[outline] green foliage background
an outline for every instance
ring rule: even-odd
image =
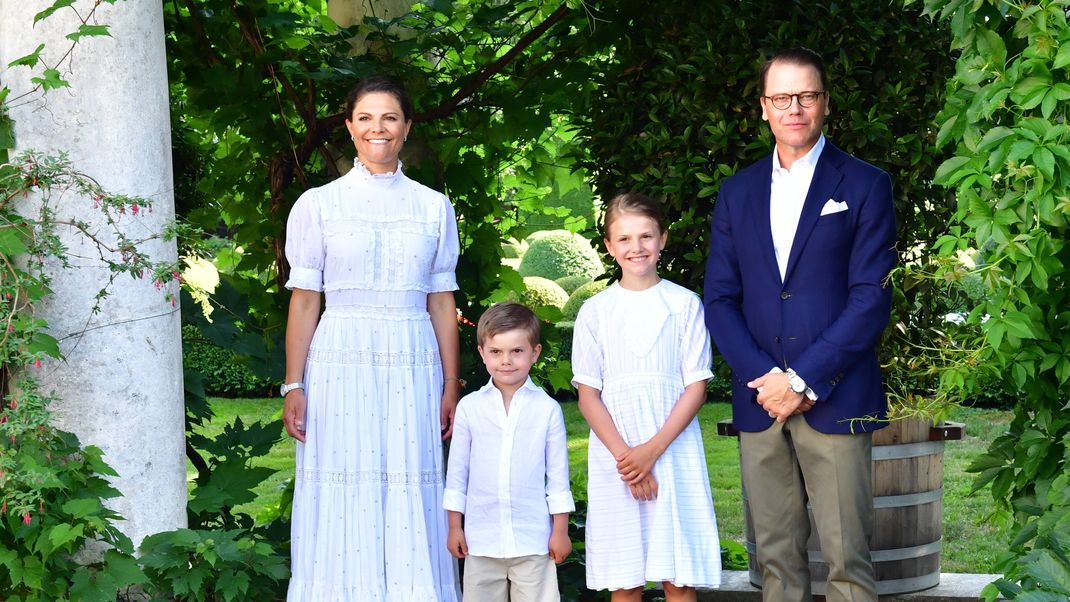
[[[758,0],[706,4],[701,11],[686,3],[666,3],[654,11],[638,0],[623,0],[598,13],[605,21],[593,34],[614,48],[597,62],[599,86],[589,108],[574,115],[582,145],[577,144],[579,163],[590,172],[603,201],[621,190],[640,190],[661,199],[670,218],[670,236],[662,267],[662,274],[695,290],[701,290],[708,239],[709,215],[721,180],[772,151],[773,139],[761,117],[756,80],[761,63],[779,49],[801,45],[817,50],[825,60],[831,87],[831,103],[826,132],[832,143],[889,172],[893,177],[901,251],[943,234],[953,206],[951,195],[930,183],[935,170],[947,153],[936,150],[932,118],[941,106],[944,84],[954,67],[949,35],[914,8],[904,9],[899,3],[866,1],[768,2]]]
[[[1008,376],[1003,385],[1022,392],[1010,433],[974,466],[1020,529],[999,591],[1026,601],[1070,596],[1070,488],[1067,478],[1070,420],[1065,418],[1070,362],[1066,332],[1066,247],[1070,153],[1067,149],[1070,47],[1065,0],[1020,4],[991,0],[927,0],[923,9],[910,2],[830,1],[685,3],[577,2],[430,0],[397,20],[370,19],[343,29],[326,17],[323,0],[202,0],[164,3],[173,109],[176,202],[180,215],[210,234],[222,278],[213,300],[218,309],[209,322],[184,298],[184,319],[213,344],[236,351],[259,378],[281,377],[286,265],[281,256],[285,217],[300,192],[336,177],[352,148],[342,128],[342,95],[358,78],[373,73],[390,73],[405,81],[417,104],[416,126],[402,156],[408,175],[448,194],[458,210],[462,247],[459,305],[470,322],[490,303],[524,288],[518,272],[501,265],[502,239],[525,237],[540,216],[598,240],[593,217],[584,213],[590,193],[604,200],[623,189],[638,189],[663,200],[670,219],[670,241],[662,265],[664,275],[697,291],[701,287],[710,209],[721,180],[772,150],[771,136],[761,120],[755,85],[761,60],[779,48],[804,44],[825,55],[832,83],[828,135],[835,144],[887,170],[894,177],[901,253],[911,269],[897,273],[895,315],[884,349],[888,370],[903,372],[909,388],[970,387],[982,368]],[[188,453],[199,474],[189,507],[191,530],[162,534],[149,542],[146,574],[205,598],[276,597],[285,571],[287,492],[262,524],[235,510],[267,474],[250,466],[280,436],[277,424],[235,424],[213,440],[196,433],[211,416],[200,375],[187,374]],[[552,387],[566,388],[570,371],[555,330],[547,328],[539,372]],[[65,515],[38,505],[42,520],[34,536],[60,549],[85,539],[62,527]],[[964,271],[948,260],[966,248],[980,249],[980,290],[967,294],[949,291]],[[950,369],[936,376],[905,361],[920,348],[938,345],[955,350]],[[474,328],[462,326],[465,378],[474,383],[485,379],[474,354]],[[939,332],[945,312],[973,309],[961,331]],[[92,462],[61,477],[86,483],[108,469]],[[63,86],[57,65],[45,65],[38,84],[45,90]],[[0,109],[0,155],[13,145],[11,123]],[[7,534],[21,534],[18,517],[8,516]],[[206,551],[219,541],[227,548],[210,560]],[[558,309],[545,308],[543,319],[559,319]],[[80,35],[108,35],[98,26]]]
[[[984,591],[988,601],[1000,595],[1025,602],[1070,599],[1070,383],[1070,312],[1070,248],[1065,244],[1070,230],[1070,29],[1067,19],[1070,2],[1059,0],[1031,3],[1011,3],[988,0],[926,0],[924,9],[948,23],[958,55],[955,74],[948,83],[945,106],[938,116],[939,143],[954,148],[954,156],[940,165],[935,181],[954,190],[957,200],[953,229],[938,241],[937,248],[946,258],[968,249],[976,249],[979,262],[971,275],[980,275],[988,292],[969,314],[969,321],[983,336],[956,343],[977,348],[968,360],[950,363],[943,380],[967,389],[976,384],[971,375],[984,366],[998,372],[1017,400],[1010,428],[970,468],[978,473],[977,488],[990,486],[1000,514],[1011,516],[1018,531],[998,567],[1007,577]],[[946,281],[964,277],[962,271],[951,267],[936,274]]]

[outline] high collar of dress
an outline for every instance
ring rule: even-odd
[[[358,157],[354,160],[353,167],[347,175],[360,181],[375,185],[384,186],[389,186],[403,177],[403,165],[399,158],[396,171],[375,174],[370,172]]]

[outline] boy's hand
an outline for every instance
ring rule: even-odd
[[[550,558],[557,564],[561,564],[568,556],[572,550],[572,544],[567,532],[562,533],[555,529],[552,533],[548,544]]]
[[[629,485],[633,498],[639,501],[651,501],[657,498],[658,490],[658,485],[656,480],[652,474],[650,474],[636,484]]]
[[[637,485],[650,475],[653,467],[660,455],[649,442],[628,449],[616,457],[617,463],[617,468],[622,480],[627,482],[632,486]]]
[[[447,540],[447,547],[451,555],[458,559],[464,559],[468,554],[468,549],[463,529],[451,527],[449,530]]]

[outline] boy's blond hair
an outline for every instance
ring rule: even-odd
[[[540,323],[539,319],[532,310],[522,304],[514,302],[503,302],[494,305],[485,311],[480,318],[477,325],[477,343],[479,347],[483,347],[486,340],[498,334],[513,330],[525,330],[533,348],[540,342]]]

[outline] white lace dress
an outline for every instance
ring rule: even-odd
[[[588,456],[588,510],[586,528],[586,579],[588,588],[617,590],[643,586],[648,581],[668,581],[680,586],[717,587],[720,583],[720,547],[700,428],[696,417],[655,463],[653,473],[660,487],[657,500],[637,502],[617,472],[615,459],[594,433],[590,434]],[[575,382],[601,390],[601,398],[621,436],[631,447],[647,441],[660,429],[687,385],[710,378],[711,348],[700,301],[695,293],[663,279],[659,284],[639,292],[614,284],[584,303],[575,322],[572,362]]]
[[[348,174],[324,186],[307,191],[297,200],[288,220],[286,254],[292,269],[286,287],[324,292],[326,305],[310,347],[304,376],[307,396],[306,443],[297,445],[292,525],[292,572],[288,602],[459,601],[455,563],[446,550],[447,525],[442,505],[444,486],[439,412],[443,381],[439,351],[426,306],[427,293],[457,290],[454,271],[458,255],[458,238],[453,208],[443,195],[413,181],[400,172],[372,176],[359,162]]]

